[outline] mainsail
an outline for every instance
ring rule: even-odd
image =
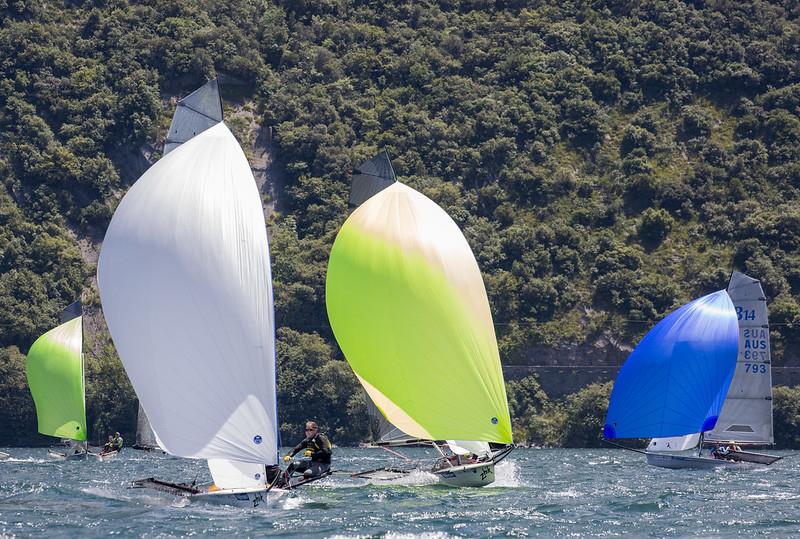
[[[368,396],[367,399],[367,410],[370,422],[370,430],[374,441],[380,444],[402,443],[416,440],[418,439],[407,434],[389,422]]]
[[[768,318],[765,296],[759,281],[741,273],[733,272],[727,290],[735,307],[739,326],[739,347],[735,373],[716,427],[704,436],[707,441],[728,441],[757,444],[773,444],[772,391],[770,345]]]
[[[383,150],[374,157],[355,168],[352,175],[349,202],[354,205],[359,205],[387,187],[388,187],[397,181],[396,176],[387,152]]]
[[[246,157],[225,123],[217,123],[171,151],[144,173],[119,204],[106,234],[98,265],[98,280],[104,312],[113,340],[141,403],[164,450],[174,455],[191,458],[222,459],[259,464],[277,463],[274,325],[269,251],[260,197]]]
[[[397,181],[358,206],[341,228],[331,251],[326,284],[326,308],[336,338],[355,373],[372,400],[391,423],[411,436],[429,440],[456,439],[512,443],[511,425],[494,329],[486,293],[477,263],[464,236],[450,217],[428,197]]]
[[[611,394],[604,432],[605,438],[627,438],[670,437],[705,432],[714,428],[733,375],[738,345],[738,330],[734,306],[726,291],[722,290],[690,302],[671,313],[649,331],[626,360],[617,377]]]
[[[26,361],[26,375],[37,413],[39,432],[46,435],[80,441],[85,441],[87,437],[86,426],[85,394],[82,349],[82,326],[81,305],[78,300],[66,308],[61,318],[61,324],[38,338],[30,348]]]
[[[134,448],[143,449],[152,449],[159,447],[156,436],[151,427],[150,423],[144,410],[140,403],[138,407],[137,420],[136,443]]]
[[[166,155],[177,147],[193,138],[204,131],[223,121],[222,106],[217,79],[213,79],[179,101],[168,132],[164,146],[163,154]]]

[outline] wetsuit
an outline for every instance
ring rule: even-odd
[[[332,452],[332,447],[330,442],[326,436],[322,433],[318,432],[312,439],[305,439],[295,446],[289,454],[290,457],[302,451],[309,449],[312,451],[310,462],[302,462],[293,468],[293,471],[300,472],[305,472],[310,469],[310,474],[303,474],[309,477],[315,477],[327,472],[330,468]]]

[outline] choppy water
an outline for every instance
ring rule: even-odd
[[[247,537],[274,536],[297,537],[424,537],[557,536],[729,537],[739,536],[800,537],[800,456],[785,459],[768,468],[724,469],[713,471],[665,470],[645,465],[640,455],[616,450],[518,450],[498,466],[496,484],[480,489],[456,489],[438,485],[434,476],[422,473],[393,484],[371,485],[341,473],[307,487],[268,511],[212,506],[126,488],[130,480],[154,475],[169,480],[209,479],[204,463],[127,450],[110,462],[58,462],[47,459],[45,449],[2,449],[13,456],[10,461],[0,461],[0,537],[95,537],[117,534],[125,537],[222,536]],[[335,451],[335,468],[345,472],[368,469],[398,460],[379,449],[341,449]],[[408,452],[417,459],[430,454],[418,449]]]

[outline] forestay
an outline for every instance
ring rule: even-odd
[[[326,284],[327,312],[336,338],[350,364],[368,394],[390,422],[408,434],[423,439],[460,439],[511,443],[511,427],[502,372],[489,305],[479,268],[464,236],[450,217],[430,199],[398,181],[367,200],[344,223],[331,251]]]
[[[80,302],[76,302],[66,308],[62,319],[63,323],[39,337],[30,348],[26,360],[26,375],[36,409],[38,422],[38,432],[46,435],[80,441],[86,440],[85,388],[84,383],[82,349],[82,320]]]
[[[276,463],[274,327],[269,253],[260,197],[244,153],[224,123],[219,123],[179,146],[156,163],[133,186],[118,206],[107,232],[98,264],[99,287],[105,315],[113,340],[142,405],[163,448],[174,455],[193,458],[222,459],[268,464]]]
[[[710,441],[731,441],[758,444],[773,444],[772,391],[770,345],[768,316],[765,296],[759,281],[735,271],[729,281],[728,291],[736,310],[739,329],[739,343],[736,370],[716,427],[704,437]]]
[[[726,291],[722,290],[695,300],[672,312],[647,333],[628,358],[618,374],[610,399],[604,434],[608,438],[672,437],[708,431],[715,425],[734,371],[738,342],[738,329],[735,309]]]

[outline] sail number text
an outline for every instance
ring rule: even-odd
[[[756,316],[755,309],[745,309],[740,306],[736,306],[736,311],[738,320],[755,320]]]
[[[745,363],[745,373],[760,374],[767,372],[767,366],[764,364],[755,364]]]

